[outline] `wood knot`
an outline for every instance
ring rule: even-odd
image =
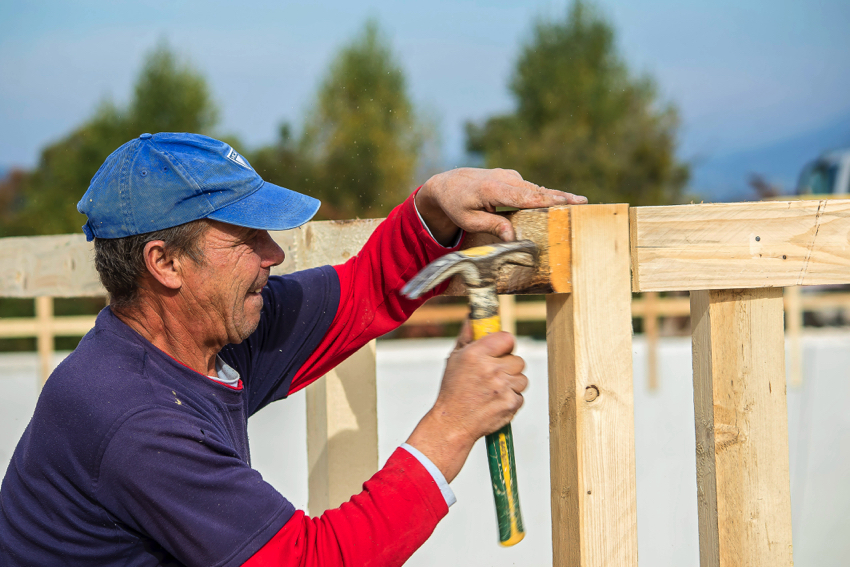
[[[591,385],[586,388],[585,393],[585,400],[588,402],[592,402],[599,397],[599,390],[595,385]]]
[[[715,442],[715,450],[718,454],[732,446],[747,442],[747,435],[735,425],[721,424],[716,424],[714,432]]]

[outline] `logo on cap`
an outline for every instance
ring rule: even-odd
[[[230,148],[228,153],[227,158],[247,169],[252,170],[252,169],[244,159],[244,158],[231,148]]]

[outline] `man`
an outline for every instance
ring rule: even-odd
[[[308,221],[320,206],[317,200],[264,182],[238,153],[224,143],[197,134],[145,134],[117,149],[99,169],[77,208],[89,217],[83,231],[95,244],[95,264],[111,299],[93,328],[47,381],[33,416],[13,456],[0,491],[0,565],[100,565],[400,565],[424,542],[455,499],[448,484],[458,474],[475,440],[507,423],[519,408],[527,381],[511,335],[501,332],[466,346],[464,340],[449,358],[438,398],[404,444],[349,502],[314,519],[297,510],[250,467],[246,419],[262,407],[308,385],[368,341],[398,326],[422,303],[401,298],[398,291],[422,266],[458,246],[462,231],[488,231],[512,240],[511,225],[491,212],[498,206],[538,207],[583,202],[583,198],[540,188],[507,171],[458,170],[435,176],[389,215],[359,254],[342,266],[317,268],[283,277],[269,277],[285,256],[266,231],[291,229]]]

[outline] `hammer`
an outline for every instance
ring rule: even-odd
[[[474,341],[501,329],[496,281],[500,268],[506,264],[513,264],[531,267],[535,264],[537,252],[536,245],[528,240],[500,243],[472,248],[443,256],[422,269],[415,277],[404,286],[402,293],[411,299],[415,299],[452,276],[459,274],[466,284],[470,298],[472,330]],[[486,443],[490,473],[497,512],[500,544],[507,547],[514,545],[523,539],[525,533],[519,506],[512,429],[509,423],[498,431],[486,436]]]

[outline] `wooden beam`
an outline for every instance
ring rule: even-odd
[[[54,337],[51,323],[53,318],[54,310],[54,301],[52,297],[41,296],[35,299],[35,310],[36,320],[38,324],[37,343],[37,348],[39,360],[40,374],[40,384],[43,385],[48,378],[53,369]]]
[[[362,490],[362,484],[378,470],[377,402],[375,344],[373,340],[321,379],[306,388],[307,420],[307,439],[309,474],[308,481],[308,508],[311,515],[319,515],[326,510],[337,507]]]
[[[782,201],[654,207],[631,208],[633,291],[652,291],[752,288],[850,283],[850,200],[823,200],[819,201]]]
[[[65,297],[98,296],[107,294],[100,283],[93,264],[93,245],[85,240],[83,234],[47,236],[0,238],[0,296],[9,297],[33,297],[42,296]]]
[[[549,367],[550,458],[553,553],[553,564],[558,567],[637,566],[636,500],[631,326],[629,266],[628,205],[585,205],[571,210],[572,293],[547,295],[547,342]]]
[[[516,336],[517,330],[516,305],[515,296],[511,295],[501,295],[499,298],[499,314],[501,321],[501,329]]]
[[[647,348],[647,386],[649,391],[654,391],[658,389],[658,357],[659,329],[657,307],[659,298],[657,292],[648,292],[644,294],[644,302],[643,329],[646,340]]]
[[[510,219],[518,239],[529,239],[537,244],[539,253],[537,266],[533,269],[515,266],[507,266],[501,271],[497,286],[498,294],[512,294],[570,292],[570,246],[569,229],[570,207],[565,206],[548,209],[533,209],[510,212],[500,214]],[[383,218],[351,221],[321,221],[309,223],[298,229],[275,235],[276,240],[292,258],[291,264],[286,264],[276,269],[278,273],[328,264],[341,264],[358,252]],[[463,249],[496,242],[497,237],[487,234],[470,234],[465,238]],[[455,278],[445,294],[450,296],[465,295],[465,289],[460,279]]]
[[[313,221],[293,230],[273,232],[273,237],[281,246],[290,259],[274,269],[273,273],[289,273],[293,271],[307,269],[319,266],[341,264],[358,253],[368,239],[383,219],[366,219],[362,220],[338,221]]]
[[[810,294],[806,294],[801,296],[801,307],[803,311],[813,311],[821,309],[841,308],[850,309],[850,293],[830,293]]]
[[[510,220],[514,228],[518,240],[528,239],[535,243],[538,249],[537,264],[534,269],[510,265],[503,267],[497,282],[497,293],[502,294],[531,294],[566,293],[571,290],[570,206],[562,206],[545,209],[532,209],[515,211],[501,214]],[[469,248],[499,241],[495,236],[480,233],[467,235],[462,248]],[[465,295],[466,291],[460,279],[455,277],[445,295]]]
[[[37,337],[41,329],[46,325],[54,336],[83,336],[95,325],[96,315],[87,316],[63,316],[50,319],[24,318],[0,318],[0,337],[7,338]]]
[[[787,324],[786,335],[788,340],[789,360],[788,377],[791,385],[797,387],[801,386],[803,378],[801,333],[803,325],[803,312],[800,287],[795,286],[784,289],[784,301]]]
[[[692,291],[693,360],[698,503],[701,567],[707,567],[776,567],[793,565],[786,397],[782,289],[773,289]]]
[[[690,313],[690,299],[686,297],[662,297],[657,299],[653,307],[656,316],[661,317],[687,317]],[[632,301],[632,313],[633,317],[645,317],[648,311],[648,305],[645,298],[639,298]]]
[[[105,295],[92,262],[93,246],[83,235],[59,235],[51,236],[0,238],[0,297],[34,297],[38,296],[75,297]],[[498,287],[499,293],[541,293],[569,291],[569,207],[558,207],[551,209],[539,209],[502,213],[513,222],[518,238],[533,240],[540,248],[540,260],[537,269],[507,267],[503,272]],[[343,263],[358,252],[383,218],[346,221],[315,221],[290,231],[273,232],[272,236],[287,254],[283,264],[272,269],[272,274],[284,274],[321,265]],[[466,237],[465,248],[495,241],[495,236],[474,234]],[[460,283],[453,283],[448,295],[464,295],[465,291]],[[556,243],[550,254],[550,240]]]

